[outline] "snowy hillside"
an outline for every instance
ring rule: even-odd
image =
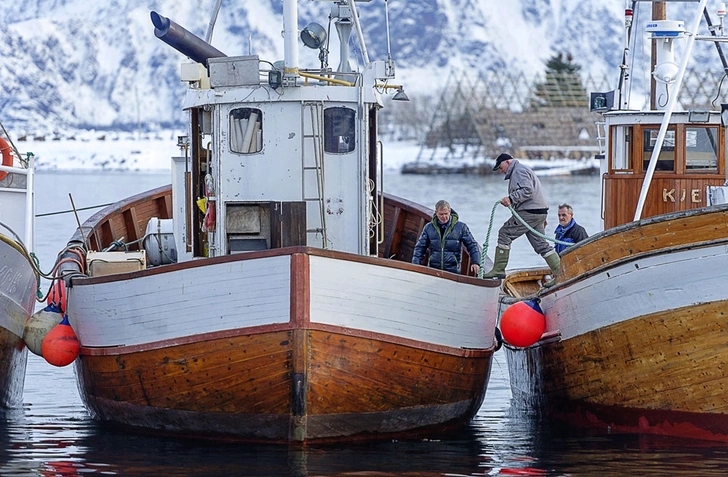
[[[33,132],[61,130],[65,128],[128,131],[183,128],[183,115],[179,110],[184,88],[179,79],[179,63],[187,59],[155,37],[149,14],[153,9],[203,38],[216,0],[183,1],[173,0],[19,0],[0,3],[0,119],[9,129]],[[409,94],[438,94],[451,70],[522,72],[530,76],[543,71],[545,60],[558,52],[570,52],[586,73],[616,77],[621,57],[624,3],[618,0],[388,0],[392,55],[397,65],[397,81],[405,84]],[[251,53],[271,62],[283,59],[281,36],[281,0],[223,1],[211,43],[229,56]],[[384,0],[357,2],[371,59],[387,58]],[[313,20],[326,26],[330,2],[299,0],[299,24],[301,28]],[[300,47],[300,66],[319,67],[317,52]],[[331,44],[330,64],[338,65],[338,47]],[[358,52],[353,52],[352,61],[361,59]]]

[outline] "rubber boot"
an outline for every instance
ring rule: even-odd
[[[554,252],[544,257],[543,257],[551,270],[553,278],[548,281],[544,283],[544,287],[550,287],[555,283],[559,273],[560,267],[560,256],[555,252]]]
[[[505,249],[498,246],[495,250],[495,258],[493,268],[489,272],[484,274],[482,278],[487,279],[505,279],[505,270],[509,259],[510,249]]]

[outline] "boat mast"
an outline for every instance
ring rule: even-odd
[[[219,11],[221,7],[222,0],[217,0],[215,7],[214,7],[205,37],[205,41],[208,43],[211,43],[214,28]]]
[[[654,2],[652,6],[652,21],[666,20],[666,4],[663,2]],[[650,110],[657,110],[657,83],[653,74],[651,75],[650,88]],[[656,64],[658,44],[659,39],[653,39],[651,43],[651,71],[655,71]]]
[[[628,85],[630,80],[630,62],[629,58],[631,37],[634,14],[636,6],[636,0],[626,0],[625,9],[625,44],[622,61],[620,68],[620,76],[617,90],[618,100],[617,98],[618,109],[623,110],[629,109],[630,95],[630,89]]]
[[[354,0],[348,0],[348,4],[352,14],[352,18],[360,47],[363,60],[365,68],[369,66],[370,62],[366,44],[364,40],[363,34],[360,23],[359,19],[358,12],[355,5]]]
[[[644,179],[634,217],[634,221],[640,220],[643,210],[644,205],[658,159],[667,131],[670,120],[675,107],[684,76],[700,23],[707,0],[700,0],[697,14],[691,29],[689,31],[684,57],[680,64],[673,89],[666,107],[657,138]]]
[[[298,37],[298,23],[297,0],[283,0],[284,40],[284,68],[285,66],[284,76],[294,83],[298,75],[298,47],[297,43]]]

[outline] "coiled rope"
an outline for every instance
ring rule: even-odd
[[[485,240],[483,244],[481,258],[480,269],[478,275],[479,278],[483,278],[485,261],[489,243],[489,239],[494,221],[496,208],[502,202],[496,201],[492,208],[487,232]],[[558,244],[569,246],[574,244],[568,242],[564,242],[545,235],[539,232],[529,225],[525,221],[515,210],[510,204],[508,208],[514,217],[520,221],[530,232],[548,241]]]

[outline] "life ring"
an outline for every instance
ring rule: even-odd
[[[2,138],[0,136],[0,151],[2,155],[2,166],[12,167],[13,163],[13,158],[10,145]],[[0,171],[0,181],[6,178],[9,172]]]

